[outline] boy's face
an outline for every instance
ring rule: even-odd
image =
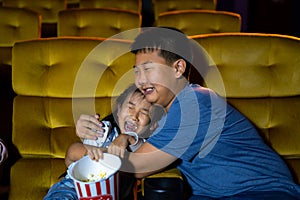
[[[118,109],[118,121],[121,132],[135,132],[138,134],[144,130],[147,126],[150,122],[149,111],[151,104],[147,102],[145,98],[142,94],[136,92],[131,95],[129,95],[123,104]]]
[[[168,109],[172,102],[175,96],[174,94],[176,90],[176,81],[177,77],[176,72],[176,68],[172,66],[168,66],[164,58],[158,55],[159,50],[151,52],[140,52],[136,54],[136,60],[134,69],[135,71],[135,83],[138,88],[143,92],[148,102],[159,104]]]

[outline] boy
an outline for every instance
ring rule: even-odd
[[[253,126],[242,114],[232,107],[222,98],[213,91],[198,85],[189,84],[186,78],[189,70],[191,59],[190,41],[185,35],[173,29],[152,27],[144,30],[135,40],[132,46],[132,52],[136,55],[134,68],[135,74],[135,84],[143,93],[148,102],[161,105],[166,109],[167,113],[159,123],[159,127],[136,152],[125,154],[123,161],[122,170],[134,172],[136,177],[140,178],[154,173],[177,161],[177,167],[185,177],[191,189],[191,199],[267,199],[271,200],[278,199],[300,199],[300,187],[293,182],[291,174],[282,159],[270,148],[265,144]],[[78,136],[88,136],[81,132],[77,132]]]

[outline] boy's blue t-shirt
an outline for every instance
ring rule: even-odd
[[[159,123],[159,127],[147,141],[154,146],[174,156],[178,157],[180,161],[178,167],[186,178],[191,188],[194,195],[200,195],[218,198],[249,191],[285,191],[294,194],[300,195],[300,189],[293,181],[289,170],[279,155],[269,148],[263,141],[252,124],[241,114],[213,91],[196,85],[187,85],[183,91],[178,95],[172,104],[167,114]]]

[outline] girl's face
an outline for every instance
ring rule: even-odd
[[[127,132],[135,132],[138,134],[143,131],[144,131],[145,128],[150,128],[146,126],[150,124],[149,110],[151,106],[151,103],[147,102],[145,98],[141,93],[136,92],[131,95],[130,94],[122,105],[118,107],[118,114],[117,112],[119,126],[122,133]]]
[[[135,83],[138,88],[143,92],[148,102],[159,104],[166,108],[167,111],[175,97],[176,79],[176,68],[172,66],[168,66],[164,58],[158,55],[159,50],[151,52],[140,52],[136,54],[136,60],[134,69],[135,71]]]

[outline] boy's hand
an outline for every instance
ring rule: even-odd
[[[76,133],[78,137],[87,139],[96,140],[98,136],[99,137],[102,137],[103,135],[104,130],[102,128],[102,124],[99,120],[100,116],[97,114],[93,116],[92,115],[88,115],[82,114],[78,120],[76,124]]]
[[[132,136],[123,134],[121,134],[109,145],[108,149],[108,153],[110,153],[118,156],[122,158],[124,157],[124,154],[129,144],[129,140],[130,140]]]

